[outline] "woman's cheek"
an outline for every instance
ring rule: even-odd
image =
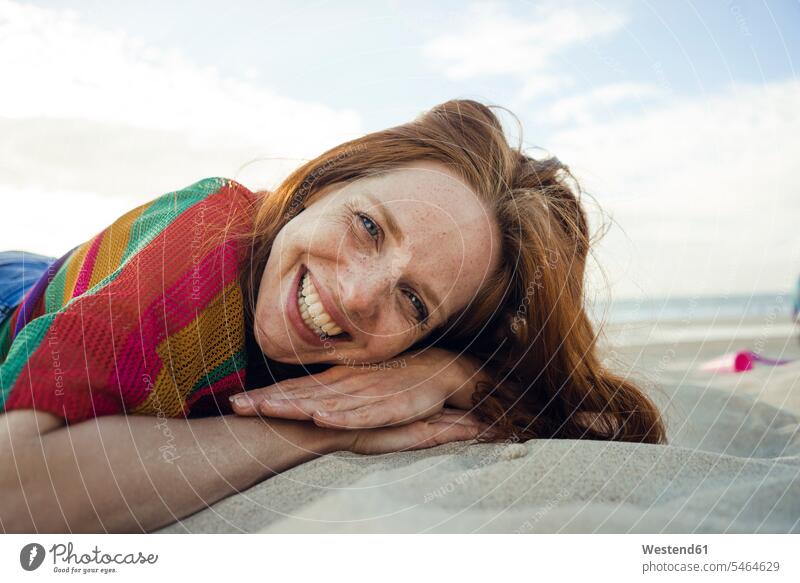
[[[387,360],[393,358],[408,349],[412,343],[398,339],[389,337],[389,338],[377,336],[371,340],[371,345],[365,358],[368,362],[378,362]]]

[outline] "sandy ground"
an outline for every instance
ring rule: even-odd
[[[647,387],[670,383],[714,384],[728,386],[732,380],[747,377],[748,373],[735,374],[703,371],[701,365],[724,354],[746,350],[774,360],[800,360],[800,326],[787,321],[765,318],[704,320],[688,322],[675,321],[630,323],[605,326],[601,344],[610,364],[618,370],[625,372]],[[756,365],[758,372],[774,368]]]
[[[662,410],[668,427],[669,445],[537,439],[525,443],[493,444],[456,443],[421,451],[368,457],[341,452],[312,461],[259,484],[165,529],[161,532],[573,532],[583,533],[670,532],[800,532],[800,343],[794,326],[766,318],[737,321],[643,323],[607,326],[603,346],[614,366],[640,382]],[[778,367],[760,366],[743,374],[710,373],[699,370],[704,361],[736,350],[751,350],[767,357],[799,359],[794,363]]]

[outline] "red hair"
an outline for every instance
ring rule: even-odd
[[[483,362],[495,381],[481,384],[473,396],[475,413],[499,430],[495,439],[573,438],[666,443],[666,432],[658,409],[636,384],[604,367],[598,354],[596,334],[585,307],[584,281],[590,238],[587,217],[581,201],[581,188],[567,166],[554,157],[535,159],[508,144],[501,125],[491,108],[472,100],[452,100],[435,107],[408,123],[366,135],[335,147],[296,169],[276,190],[263,197],[250,238],[253,252],[242,268],[241,282],[249,315],[254,310],[255,290],[278,232],[308,200],[328,186],[387,172],[420,159],[441,162],[456,172],[494,213],[503,241],[500,267],[476,294],[470,303],[420,343],[469,353]]]

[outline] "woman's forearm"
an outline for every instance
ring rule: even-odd
[[[185,419],[114,415],[102,417],[52,431],[34,439],[14,443],[14,450],[2,452],[3,475],[0,502],[0,524],[6,532],[127,532],[152,531],[189,515],[229,495],[247,488],[261,480],[325,453],[348,448],[350,436],[345,432],[322,429],[307,423],[232,416]]]

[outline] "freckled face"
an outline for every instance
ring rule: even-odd
[[[444,165],[423,160],[385,174],[327,188],[281,229],[275,241],[258,288],[253,334],[264,353],[273,360],[292,364],[380,362],[402,353],[468,303],[499,263],[499,235],[495,220],[473,192]]]

